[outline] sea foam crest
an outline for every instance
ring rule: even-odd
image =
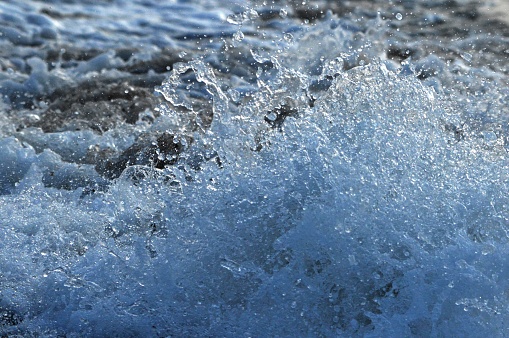
[[[484,313],[470,318],[458,304],[480,304],[460,297],[465,294],[487,299],[488,312],[474,305],[482,313],[502,311],[505,306],[491,286],[500,278],[487,275],[482,267],[486,258],[468,253],[490,247],[492,240],[506,246],[506,185],[498,179],[508,159],[500,145],[487,149],[474,134],[457,135],[453,126],[460,117],[451,113],[446,100],[418,81],[416,77],[396,70],[390,62],[371,60],[367,65],[348,68],[341,58],[315,60],[302,58],[293,68],[283,61],[285,56],[271,58],[275,75],[268,77],[258,73],[255,91],[240,104],[227,103],[216,88],[229,86],[227,81],[211,83],[202,77],[215,107],[227,109],[215,109],[213,126],[206,136],[213,138],[215,150],[225,159],[223,169],[205,170],[195,176],[205,183],[207,175],[214,177],[214,184],[207,183],[201,188],[188,186],[190,190],[199,189],[200,199],[191,203],[200,210],[197,224],[207,224],[226,233],[236,233],[224,250],[206,248],[206,260],[212,266],[217,255],[226,261],[219,265],[230,272],[235,280],[250,281],[242,292],[251,310],[239,312],[243,329],[256,335],[258,324],[279,333],[281,320],[291,322],[303,332],[326,334],[364,334],[370,332],[405,335],[418,332],[489,332],[503,323],[484,324]],[[317,62],[320,75],[304,73],[302,65]],[[279,305],[277,309],[264,306],[267,296]],[[413,287],[413,278],[421,278],[425,281]],[[226,205],[216,204],[218,192]],[[503,258],[488,249],[495,261]],[[423,289],[428,295],[428,301],[419,296]],[[494,207],[496,215],[482,211]],[[427,311],[435,307],[440,315]],[[264,313],[259,317],[248,316],[253,313]],[[465,275],[465,266],[469,266],[470,275]],[[391,327],[383,324],[390,317]],[[456,275],[444,279],[443,273]],[[295,325],[295,316],[303,319]],[[465,256],[465,260],[450,259]]]

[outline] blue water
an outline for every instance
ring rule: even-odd
[[[508,28],[471,3],[431,1],[398,3],[366,2],[358,5],[321,3],[208,1],[54,1],[4,1],[0,6],[0,92],[3,98],[0,109],[0,331],[4,336],[67,337],[271,336],[384,337],[503,337],[509,334],[508,196]]]

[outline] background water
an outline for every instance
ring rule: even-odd
[[[237,1],[75,0],[13,1],[0,2],[0,331],[4,336],[43,337],[63,336],[154,337],[181,336],[315,336],[420,337],[435,336],[503,337],[509,334],[508,190],[509,28],[495,8],[472,1]]]

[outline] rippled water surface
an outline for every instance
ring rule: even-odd
[[[24,1],[0,2],[0,331],[3,336],[36,337],[156,337],[191,336],[262,337],[266,336],[353,337],[503,337],[509,335],[509,173],[509,28],[492,7],[473,1],[238,1],[74,0]]]

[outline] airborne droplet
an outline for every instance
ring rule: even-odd
[[[285,33],[283,36],[284,40],[288,43],[292,43],[294,42],[294,38],[292,34],[290,33]]]
[[[233,40],[236,41],[240,42],[241,41],[244,39],[244,35],[242,31],[238,30],[240,31],[237,31],[233,36]]]

